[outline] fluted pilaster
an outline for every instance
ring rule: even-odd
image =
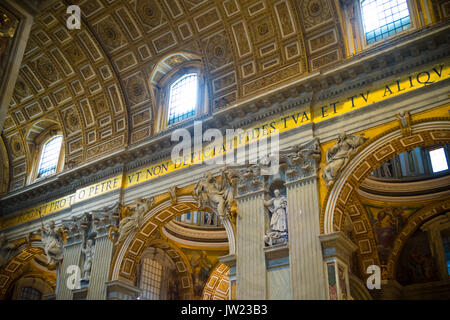
[[[238,198],[237,201],[238,209],[242,218],[237,220],[237,244],[236,267],[237,281],[236,285],[237,293],[236,295],[237,299],[242,299],[261,300],[266,299],[266,273],[264,247],[264,208],[263,203],[264,195],[264,191],[257,191]]]
[[[89,300],[105,300],[107,292],[106,291],[106,283],[108,280],[109,269],[113,250],[113,243],[109,240],[107,236],[103,236],[96,239],[94,257],[92,265],[87,298]]]
[[[79,266],[80,255],[81,251],[81,242],[66,246],[63,253],[63,261],[60,270],[58,281],[59,281],[58,285],[58,289],[56,295],[57,300],[73,300],[73,289],[67,286],[67,281],[69,277],[74,275],[71,273],[67,273],[68,268],[72,265]]]
[[[288,204],[288,221],[290,262],[292,299],[326,299],[326,289],[324,281],[324,271],[321,244],[319,239],[320,229],[319,213],[320,215],[318,192],[317,179],[317,175],[310,176],[286,183]]]

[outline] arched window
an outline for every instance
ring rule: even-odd
[[[162,265],[157,261],[150,258],[144,258],[142,262],[141,276],[141,280],[142,298],[146,300],[159,300],[160,298],[161,291],[162,269]]]
[[[32,287],[22,287],[21,293],[20,296],[20,300],[41,300],[42,298],[42,293],[38,290]]]
[[[412,32],[428,25],[432,25],[435,21],[433,17],[437,14],[431,1],[397,0],[347,0],[343,1],[337,1],[340,5],[343,36],[346,40],[346,48],[349,55],[351,56],[369,48],[374,45],[378,45],[393,36]]]
[[[142,293],[141,294],[140,299],[145,300],[159,300],[174,299],[178,294],[178,282],[175,270],[177,270],[172,259],[161,249],[153,247],[149,247],[144,252],[140,261],[140,265],[137,271],[138,275],[137,276],[139,287]]]
[[[411,19],[407,0],[361,0],[360,5],[365,38],[368,45],[382,39],[386,38],[411,27]]]
[[[154,106],[155,124],[155,134],[175,126],[188,125],[203,115],[209,113],[209,106],[208,87],[201,57],[191,53],[183,52],[178,52],[169,54],[161,59],[154,67],[149,80],[152,98],[155,102]]]
[[[172,124],[195,115],[196,105],[197,107],[198,85],[198,73],[191,73],[182,76],[172,84],[170,88],[169,106],[169,110],[168,125]]]
[[[58,164],[60,157],[62,142],[62,136],[55,136],[46,142],[43,146],[39,163],[37,175],[37,178],[41,178],[52,174],[57,171]]]

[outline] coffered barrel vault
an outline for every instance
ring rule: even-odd
[[[257,94],[291,79],[297,78],[321,67],[335,63],[345,56],[335,5],[330,1],[279,1],[272,4],[266,1],[145,1],[117,1],[96,0],[92,1],[78,1],[82,15],[81,30],[66,29],[67,7],[62,1],[55,1],[35,18],[4,127],[3,137],[10,151],[12,172],[10,190],[15,190],[26,185],[26,175],[30,171],[31,153],[27,144],[30,124],[42,119],[59,121],[64,132],[66,151],[66,167],[70,168],[95,159],[113,150],[122,150],[130,144],[136,144],[152,136],[158,107],[152,99],[149,82],[155,63],[171,52],[186,51],[203,57],[208,80],[212,110],[220,110],[246,97]]]
[[[449,104],[450,62],[449,1],[402,0],[385,2],[391,13],[374,4],[373,10],[395,20],[375,30],[369,39],[361,8],[371,3],[357,0],[54,0],[0,4],[0,202],[0,298],[37,297],[45,299],[388,299],[437,298],[437,292],[450,292],[446,270],[450,224],[448,218]],[[272,160],[270,153],[253,163],[208,164],[204,161],[235,154],[240,147],[261,146],[266,141],[278,141],[278,172],[262,174]],[[186,128],[185,134],[220,132],[225,139],[212,148],[205,136],[202,147],[175,161],[171,156],[177,142],[171,137]],[[181,92],[188,81],[192,108],[171,118],[173,87]],[[80,7],[80,29],[68,28],[68,5]],[[366,284],[371,267],[379,267],[382,287],[374,291]],[[67,285],[71,273],[61,271],[80,267],[80,285]],[[396,21],[396,9],[407,15],[408,23]],[[226,137],[226,129],[240,130],[230,143]],[[44,160],[50,173],[41,175],[40,168]],[[434,170],[437,153],[442,170]],[[60,147],[50,143],[63,140]]]

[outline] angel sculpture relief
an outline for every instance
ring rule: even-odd
[[[118,228],[111,228],[109,236],[110,240],[114,243],[117,244],[121,243],[129,234],[137,230],[142,226],[144,219],[144,215],[148,212],[149,208],[153,205],[154,201],[154,197],[144,198],[140,197],[136,199],[136,208],[122,207],[120,210],[119,217],[120,215],[120,220]]]
[[[353,155],[358,147],[369,139],[362,135],[358,136],[352,135],[347,135],[344,131],[338,135],[338,140],[334,146],[327,150],[326,156],[327,164],[324,169],[323,175],[322,175],[328,186],[334,183],[334,182],[341,170],[347,163],[351,155]]]
[[[63,260],[63,252],[64,230],[60,227],[56,227],[54,221],[50,221],[47,226],[42,225],[39,230],[41,234],[42,238],[42,242],[44,243],[44,251],[47,258],[47,263],[55,265],[59,263]]]
[[[213,177],[212,173],[208,172],[203,179],[198,182],[194,188],[193,195],[198,202],[199,209],[205,208],[207,206],[216,210],[221,219],[229,219],[230,221],[234,221],[236,215],[238,214],[234,197],[234,190],[232,185],[231,174],[228,170],[221,170],[221,177]]]

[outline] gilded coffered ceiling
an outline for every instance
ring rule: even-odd
[[[80,30],[69,30],[66,26],[68,2],[54,1],[36,17],[28,43],[2,134],[9,155],[10,177],[10,191],[25,186],[33,155],[34,137],[56,123],[63,132],[65,144],[65,167],[73,167],[142,141],[152,136],[157,105],[152,101],[149,79],[161,60],[178,52],[184,53],[165,63],[178,63],[175,58],[185,57],[190,54],[200,57],[208,80],[209,98],[212,112],[318,69],[332,65],[344,57],[344,49],[334,0],[95,0],[80,1],[71,1],[81,7],[82,21]]]

